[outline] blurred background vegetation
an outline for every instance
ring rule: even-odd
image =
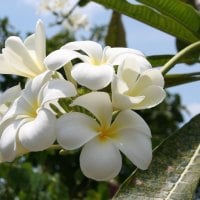
[[[58,150],[48,150],[44,152],[32,153],[17,159],[12,163],[5,163],[0,165],[0,199],[5,200],[19,199],[22,200],[67,200],[65,199],[73,200],[77,199],[94,200],[102,200],[110,199],[123,181],[129,176],[134,169],[134,166],[123,156],[124,160],[122,170],[117,178],[108,182],[96,182],[85,177],[82,174],[79,167],[79,155],[80,151],[66,152],[62,156]],[[185,109],[178,94],[174,95],[168,93],[165,101],[155,108],[139,112],[151,128],[153,139],[153,147],[160,143],[162,139],[173,133],[180,125],[183,121],[182,113]],[[111,18],[105,25],[91,27],[88,37],[83,39],[87,39],[97,41],[104,45],[119,46],[126,47],[127,43],[126,38],[126,34],[120,14],[114,11]],[[59,48],[66,43],[72,41],[76,40],[74,32],[69,29],[63,29],[63,30],[50,38],[47,39],[47,54]],[[4,47],[5,41],[9,36],[14,35],[20,36],[20,30],[18,30],[9,22],[9,18],[0,19],[0,50]],[[23,85],[25,80],[21,77],[10,75],[0,75],[0,90],[3,91],[10,87],[15,85],[19,82]],[[51,23],[60,27],[63,20],[67,20],[69,16],[62,16],[57,12],[51,12],[59,19]],[[177,50],[184,46],[184,42],[177,40]],[[76,6],[82,6],[86,5],[88,1],[81,0]]]

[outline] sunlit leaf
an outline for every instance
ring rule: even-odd
[[[200,29],[200,16],[197,10],[196,10],[190,5],[180,1],[181,0],[150,0],[152,1],[146,0],[136,0],[139,2],[149,6],[166,15],[174,19],[181,24],[193,32],[197,34],[197,37],[199,37]]]
[[[166,63],[175,55],[171,55],[169,54],[167,55],[157,55],[147,56],[147,58],[153,67],[163,66]],[[178,62],[179,63],[195,63],[200,62],[199,58],[194,53],[192,54],[187,55],[189,56],[185,56],[179,59]]]
[[[192,73],[190,74],[176,74],[166,75],[165,78],[165,88],[171,87],[179,85],[188,83],[198,81],[200,80],[200,73]]]
[[[182,128],[169,137],[161,144],[157,148],[154,152],[152,163],[147,171],[143,171],[137,170],[125,181],[119,190],[114,199],[130,199],[139,200],[148,199],[183,200],[187,200],[192,199],[200,177],[200,136],[199,132],[200,128],[200,115],[198,115]]]
[[[95,2],[99,3],[120,13],[136,19],[149,25],[160,30],[161,30],[174,36],[185,41],[192,43],[199,40],[200,36],[197,36],[197,33],[192,31],[175,19],[171,17],[162,14],[154,9],[144,5],[138,5],[132,4],[127,1],[123,0],[117,0],[119,1],[113,0],[92,0]],[[179,9],[178,6],[177,9]]]

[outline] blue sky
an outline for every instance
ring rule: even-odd
[[[147,55],[164,54],[170,54],[176,52],[175,45],[175,41],[173,37],[169,35],[157,30],[137,21],[127,17],[123,17],[123,19],[127,33],[128,47],[133,48],[140,50]],[[47,36],[51,36],[56,33],[60,29],[55,27],[52,28],[48,27],[49,23],[54,22],[54,17],[48,14],[43,14],[38,12],[37,5],[37,0],[8,0],[0,2],[0,18],[7,16],[9,17],[11,24],[15,27],[17,31],[19,30],[24,37],[27,32],[33,32],[35,28],[35,23],[39,18],[43,20],[45,24],[46,28]],[[192,115],[196,114],[200,112],[200,103],[199,84],[199,80],[198,82],[187,84],[181,86],[177,86],[170,89],[169,88],[169,92],[181,94],[183,104],[190,110]],[[105,24],[109,19],[111,12],[110,10],[103,9],[102,7],[97,5],[91,2],[87,7],[82,10],[82,12],[88,15],[90,25],[91,24]],[[194,66],[178,65],[172,70],[172,73],[200,71],[200,64]],[[190,116],[186,116],[186,120],[189,120]]]

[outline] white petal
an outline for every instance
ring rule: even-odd
[[[41,72],[37,65],[34,61],[30,54],[29,54],[28,50],[23,43],[19,37],[11,36],[6,40],[5,45],[6,48],[4,49],[3,54],[7,52],[5,51],[8,50],[8,54],[4,56],[6,56],[8,58],[10,52],[11,60],[11,61],[13,60],[16,64],[21,64],[20,66],[21,70],[25,71],[26,73],[28,72],[36,74],[42,73]],[[19,70],[19,66],[15,66],[18,67]]]
[[[22,72],[16,68],[16,67],[11,64],[6,60],[4,55],[0,54],[0,73],[3,74],[13,74],[17,75],[24,76],[26,77],[27,75],[27,73]]]
[[[36,25],[35,40],[36,44],[35,42],[35,48],[37,56],[42,63],[43,63],[44,59],[46,56],[46,39],[44,25],[42,21],[40,20],[38,20]]]
[[[139,58],[141,57],[141,60],[147,60],[144,58],[140,56],[134,55],[127,55],[126,59],[125,59],[121,65],[119,65],[118,69],[117,74],[119,78],[125,81],[129,88],[134,86],[136,81],[141,73],[141,72],[145,71],[144,70],[143,64],[144,66],[146,65],[141,62],[143,61],[139,62],[138,60],[138,56]]]
[[[122,63],[126,57],[128,55],[133,54],[131,55],[135,56],[133,55],[140,56],[144,57],[144,54],[141,52],[137,50],[128,48],[114,47],[116,48],[107,48],[104,56],[107,58],[108,62],[113,64],[118,65]]]
[[[0,105],[0,120],[2,120],[3,116],[7,111],[8,110],[8,106],[5,105],[5,104],[1,104],[3,105]]]
[[[96,138],[95,138],[84,146],[81,152],[80,159],[80,166],[82,171],[84,175],[90,178],[100,181],[104,181],[109,180],[117,176],[121,169],[122,163],[122,161],[120,153],[116,147],[111,143],[108,141],[103,141],[105,142],[100,141]]]
[[[106,55],[109,57],[113,56],[114,57],[119,56],[123,54],[135,54],[140,56],[144,56],[144,55],[141,51],[129,48],[117,47],[111,47],[113,48],[108,48],[106,52]]]
[[[130,159],[133,164],[134,164],[139,168],[144,170],[147,169],[152,159],[152,150],[151,141],[149,137],[145,134],[141,133],[139,130],[133,129],[124,129],[120,130],[117,138],[115,138],[112,140],[117,147]]]
[[[141,96],[133,97],[126,95],[125,95],[118,93],[112,93],[112,99],[113,107],[116,109],[122,110],[125,109],[129,109],[133,108],[134,105],[136,105],[136,106],[142,102],[145,97],[146,96]]]
[[[7,161],[11,161],[15,159],[16,155],[16,152],[14,151],[16,142],[16,137],[18,129],[16,129],[15,124],[14,122],[13,124],[9,125],[3,132],[0,139],[0,151],[3,158],[3,160]]]
[[[86,57],[77,52],[65,49],[60,49],[62,50],[57,50],[49,54],[44,60],[45,65],[51,70],[56,70],[60,68],[72,60],[76,58],[84,59]]]
[[[17,114],[16,113],[17,107],[18,109],[17,102],[19,100],[16,100],[12,105],[12,106],[7,109],[6,114],[5,112],[1,119],[0,124],[0,132],[2,132],[2,131],[1,127],[3,123],[9,119],[13,118],[14,116],[15,118]]]
[[[3,116],[0,123],[1,124],[8,120],[9,119],[14,118],[19,115],[27,115],[30,110],[31,112],[32,105],[27,102],[23,97],[19,97],[21,98],[16,99]]]
[[[63,148],[71,150],[72,149],[76,149],[80,147],[93,138],[97,135],[99,134],[97,130],[99,129],[99,125],[98,124],[95,120],[88,116],[84,114],[75,112],[71,112],[73,113],[69,113],[65,114],[58,119],[56,133],[57,131],[57,140],[58,142]]]
[[[103,65],[97,66],[86,63],[78,63],[80,64],[76,64],[72,69],[71,73],[73,78],[81,85],[85,86],[90,89],[93,90],[97,90],[101,89],[105,87],[112,81],[114,74],[114,69],[112,66],[108,65]]]
[[[132,105],[140,103],[146,97],[144,96],[139,96],[133,97],[128,95],[128,94],[126,95],[127,90],[128,92],[128,88],[124,81],[123,81],[117,77],[115,77],[112,83],[112,99],[113,107],[115,107],[117,109],[124,109],[131,108],[132,106]]]
[[[115,62],[118,62],[116,61],[124,59],[124,64],[130,68],[135,71],[135,68],[139,68],[141,73],[142,72],[143,72],[147,70],[152,68],[151,64],[148,61],[145,57],[140,55],[134,54],[124,54],[124,55],[118,58],[117,58]]]
[[[104,92],[93,92],[80,96],[73,101],[72,105],[82,106],[83,107],[89,111],[100,121],[101,125],[102,126],[109,127],[111,122],[112,116],[112,104],[110,100],[110,98],[108,94]]]
[[[37,59],[41,65],[41,71],[43,68],[42,64],[46,55],[46,42],[45,31],[43,23],[41,20],[38,20],[36,26],[36,32],[28,37],[26,39],[24,42],[25,45],[29,51],[33,51],[35,54],[37,58]],[[40,67],[40,65],[37,66]]]
[[[28,67],[24,65],[20,57],[14,53],[11,49],[7,48],[5,48],[2,50],[3,54],[3,59],[8,63],[9,67],[3,63],[2,63],[7,69],[8,70],[3,70],[3,73],[6,74],[13,74],[26,77],[31,78],[35,76],[35,73],[31,71]]]
[[[36,118],[32,119],[21,127],[19,131],[19,140],[25,148],[31,151],[39,151],[47,149],[51,145],[53,144],[56,138],[55,133],[56,119],[55,117],[49,110],[45,109],[41,109],[38,113]]]
[[[3,161],[13,161],[15,158],[17,156],[27,152],[18,142],[17,139],[17,134],[20,127],[26,121],[22,120],[18,120],[11,123],[5,128],[1,136],[0,141],[0,149],[1,155],[3,159]]]
[[[162,87],[158,86],[151,85],[153,86],[150,86],[142,90],[138,95],[140,95],[145,96],[144,100],[140,103],[136,104],[131,107],[134,109],[140,109],[151,108],[159,104],[164,100],[166,96],[166,92],[165,91]]]
[[[41,89],[45,84],[46,82],[50,80],[51,77],[53,72],[51,71],[47,71],[37,76],[33,79],[28,81],[26,85],[24,90],[22,91],[22,95],[24,99],[31,104],[33,104],[37,103],[38,99],[38,96]]]
[[[111,85],[112,89],[112,92],[117,93],[123,94],[129,90],[128,86],[125,81],[124,81],[118,77],[116,76],[115,75]]]
[[[12,102],[20,96],[21,90],[20,85],[19,85],[12,87],[8,89],[2,94],[0,96],[0,105],[7,103],[11,103]]]
[[[10,108],[9,107],[8,113],[5,114],[5,116],[7,116],[8,118],[8,116],[12,117],[15,116],[20,115],[29,115],[30,111],[31,112],[35,113],[36,111],[34,106],[36,105],[33,105],[24,98],[21,95],[13,104]],[[12,112],[13,114],[14,115],[12,116]]]
[[[159,71],[161,70],[155,69],[150,69],[145,71],[144,71],[139,78],[137,82],[137,83],[136,87],[133,87],[134,93],[138,93],[145,88],[151,85],[155,85],[157,86],[164,87],[164,78],[161,72]]]
[[[151,137],[151,132],[149,127],[143,119],[143,118],[139,116],[136,112],[129,110],[123,110],[125,111],[121,111],[117,116],[114,122],[112,123],[111,128],[119,131],[120,130],[127,129],[131,129],[138,130],[140,133],[145,134],[149,137]]]
[[[102,49],[101,45],[98,44],[98,43],[91,41],[75,41],[77,42],[72,42],[68,43],[61,48],[64,49],[77,50],[81,50],[83,51],[91,58],[95,60],[101,61],[102,57],[103,50]]]
[[[38,101],[43,102],[40,104],[43,104],[49,101],[61,98],[77,96],[75,95],[77,94],[75,86],[70,82],[65,80],[55,79],[50,81],[42,88],[40,95],[40,100]]]

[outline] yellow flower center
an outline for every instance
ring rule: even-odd
[[[111,127],[107,128],[101,127],[99,130],[100,134],[99,135],[99,139],[102,141],[108,140],[107,139],[112,137],[116,135],[115,129],[114,131]]]
[[[96,67],[106,64],[106,60],[104,59],[94,59],[94,58],[90,60],[90,64],[94,65]]]
[[[30,117],[35,118],[36,118],[38,109],[39,107],[38,102],[33,102],[32,104],[32,108],[31,106],[29,110],[27,110],[27,113]]]

